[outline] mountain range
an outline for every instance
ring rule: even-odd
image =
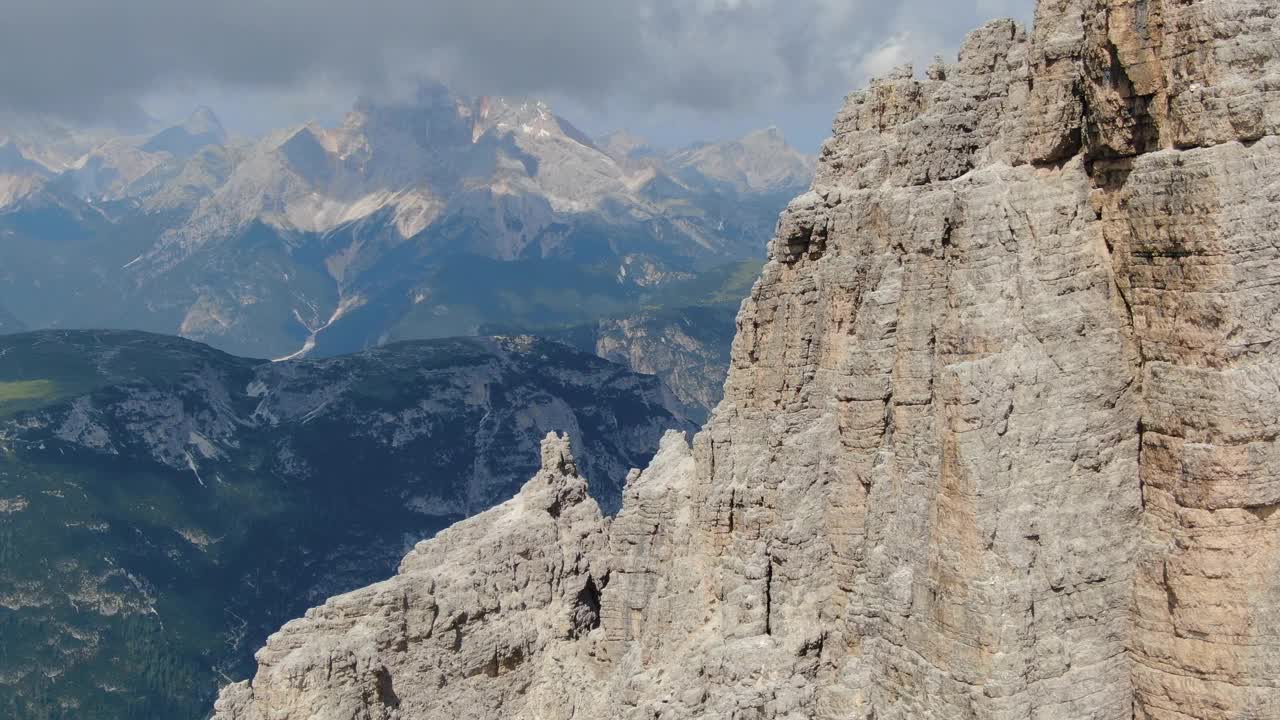
[[[339,126],[301,125],[251,140],[230,136],[207,108],[180,124],[153,132],[116,135],[11,123],[20,129],[0,132],[0,305],[30,328],[120,327],[183,335],[238,354],[276,358],[342,354],[396,340],[476,334],[485,324],[517,325],[529,329],[585,323],[659,304],[667,287],[729,263],[761,261],[778,212],[811,179],[814,159],[793,149],[771,128],[734,141],[666,151],[621,133],[594,140],[538,100],[462,97],[437,84],[426,84],[407,101],[359,101]]]

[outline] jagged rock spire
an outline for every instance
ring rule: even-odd
[[[577,467],[572,454],[570,438],[567,433],[562,435],[552,432],[545,437],[541,444],[541,466],[544,473],[577,477],[578,473]]]

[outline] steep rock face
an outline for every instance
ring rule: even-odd
[[[741,311],[724,401],[690,448],[670,438],[649,470],[633,478],[602,555],[588,563],[601,593],[600,627],[581,639],[563,636],[541,649],[538,674],[488,680],[487,704],[471,703],[460,718],[761,718],[1227,720],[1280,717],[1280,606],[1277,456],[1276,256],[1280,230],[1272,209],[1280,195],[1280,7],[1265,0],[1042,0],[1031,36],[1011,22],[992,23],[969,37],[956,63],[931,67],[923,81],[901,71],[850,97],[824,147],[814,187],[784,212],[766,270]],[[268,662],[254,681],[225,691],[218,720],[308,718],[289,709],[349,707],[352,688],[289,681]],[[333,633],[316,624],[275,635],[264,652],[328,657]],[[361,642],[364,651],[413,681],[404,650]],[[447,683],[425,695],[401,693],[404,718],[456,691]],[[529,632],[513,620],[510,637]]]

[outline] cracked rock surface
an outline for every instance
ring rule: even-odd
[[[1270,0],[1041,0],[1032,33],[1003,20],[971,34],[954,63],[892,74],[848,98],[824,147],[814,187],[785,211],[764,272],[741,311],[724,401],[691,446],[670,435],[650,467],[630,480],[620,515],[607,522],[579,492],[572,464],[550,462],[517,499],[417,548],[392,582],[331,601],[271,638],[255,679],[224,690],[217,720],[428,717],[533,718],[1243,720],[1280,717],[1280,355],[1273,344],[1280,327],[1280,6]]]

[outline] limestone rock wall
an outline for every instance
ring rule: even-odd
[[[536,601],[510,590],[496,608],[448,577],[466,572],[483,588],[520,556],[517,542],[473,548],[511,531],[510,509],[489,512],[419,548],[391,585],[492,609],[451,624],[455,645],[420,637],[378,644],[400,621],[377,589],[334,601],[272,638],[257,679],[224,692],[218,720],[326,717],[430,717],[440,707],[459,717],[958,720],[1256,720],[1280,717],[1280,354],[1272,344],[1280,330],[1280,6],[1269,0],[1041,0],[1033,33],[1002,20],[973,33],[955,63],[885,77],[848,99],[823,150],[815,185],[784,212],[765,272],[741,310],[724,401],[691,447],[671,435],[650,468],[632,477],[621,513],[610,522],[585,510],[567,534],[562,519],[520,514],[520,525],[547,529],[538,551],[564,562]],[[374,672],[361,682],[320,680],[316,668],[353,652]],[[347,713],[378,693],[382,676],[399,690],[386,715]],[[589,586],[599,592],[597,620],[575,625],[564,617],[585,612],[569,598]],[[428,691],[427,667],[473,668],[481,657],[497,659],[493,678],[451,669]],[[282,654],[306,659],[306,671],[282,671]],[[523,647],[522,662],[503,672],[513,642]]]

